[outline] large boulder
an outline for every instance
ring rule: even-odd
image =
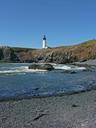
[[[50,64],[33,64],[29,66],[29,69],[35,69],[44,70],[48,70],[49,71],[54,70],[54,67]]]

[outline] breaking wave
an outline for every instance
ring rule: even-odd
[[[86,70],[86,68],[85,67],[81,67],[70,65],[59,64],[55,64],[53,65],[55,69],[60,70]]]
[[[24,73],[22,74],[27,73],[38,72],[36,73],[41,72],[46,72],[46,70],[41,70],[35,69],[37,70],[32,69],[28,69],[28,66],[29,64],[25,66],[14,66],[10,67],[12,66],[8,67],[0,67],[0,74],[17,74]],[[80,67],[71,65],[57,64],[52,64],[55,70],[73,70],[71,71],[76,70],[86,70],[86,68],[84,67]]]
[[[14,63],[16,64],[0,64],[0,98],[15,97],[40,96],[47,96],[56,95],[64,93],[76,92],[82,91],[84,90],[88,90],[92,88],[95,89],[96,87],[96,72],[91,72],[84,67],[81,67],[73,65],[56,64],[52,64],[55,69],[54,71],[49,72],[42,70],[32,70],[27,68],[32,64],[28,63],[24,64],[22,63],[18,64]],[[83,73],[83,70],[87,70],[85,71]]]
[[[4,70],[0,71],[0,74],[12,74],[17,73],[15,74],[22,73],[35,72],[42,72],[43,71],[44,72],[46,70],[38,70],[28,69],[28,66],[22,66],[18,68],[19,67],[17,67],[6,70]]]

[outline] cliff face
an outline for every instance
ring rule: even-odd
[[[12,48],[8,47],[3,47],[1,48],[0,49],[0,61],[5,62],[18,62],[19,60],[16,54]]]
[[[45,62],[62,63],[70,63],[76,61],[83,61],[91,59],[96,59],[96,40],[92,40],[85,42],[79,45],[72,46],[60,47],[56,48],[40,49],[42,50],[38,49],[34,49],[22,48],[8,48],[10,47],[4,48],[0,48],[0,59],[1,61],[10,62]]]

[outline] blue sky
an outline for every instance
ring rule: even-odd
[[[48,45],[53,47],[55,46],[70,45],[77,44],[84,41],[91,39],[95,39],[96,35],[96,0],[0,0],[0,45],[6,45],[18,47],[27,47],[38,48],[42,47],[42,38],[45,33],[46,37],[47,35]]]

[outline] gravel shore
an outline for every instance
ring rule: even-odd
[[[0,128],[96,128],[96,91],[94,90],[92,90],[92,91],[69,95],[63,96],[49,97],[41,98],[37,98],[25,99],[14,101],[15,100],[4,101],[0,102]]]

